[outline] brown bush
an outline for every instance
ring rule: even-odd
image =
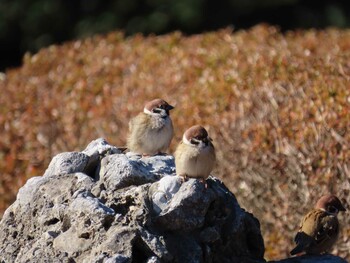
[[[235,194],[242,205],[260,219],[265,240],[267,260],[286,257],[293,245],[292,241],[302,215],[311,208],[320,195],[329,191],[335,193],[350,205],[349,129],[350,117],[350,30],[300,31],[282,34],[275,28],[262,25],[247,31],[240,31],[233,33],[229,30],[188,37],[183,36],[179,33],[156,37],[137,36],[126,38],[120,33],[112,33],[47,48],[34,55],[25,55],[22,68],[8,71],[0,80],[0,150],[0,207],[2,212],[14,200],[17,190],[30,177],[42,174],[51,158],[59,152],[81,150],[94,138],[103,137],[115,145],[125,145],[129,119],[142,110],[145,101],[160,96],[176,106],[173,114],[176,136],[171,147],[172,152],[186,128],[196,123],[205,125],[214,139],[219,159],[215,174],[223,180]],[[350,259],[350,219],[347,215],[339,217],[344,230],[333,253]]]

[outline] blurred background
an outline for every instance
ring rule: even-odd
[[[97,33],[105,33],[113,30],[120,29],[128,36],[139,32],[145,34],[163,34],[176,30],[180,30],[186,34],[193,34],[230,26],[236,29],[247,28],[262,22],[280,26],[281,31],[298,28],[322,28],[330,26],[341,27],[348,27],[350,23],[350,8],[345,1],[331,1],[323,0],[313,1],[303,0],[220,0],[216,1],[202,0],[106,0],[102,1],[94,0],[55,0],[51,1],[41,0],[0,0],[0,71],[20,65],[25,52],[35,53],[42,47],[55,43],[90,36]]]

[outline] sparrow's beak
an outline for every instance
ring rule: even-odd
[[[167,105],[166,110],[170,111],[170,110],[174,109],[174,106],[170,105]]]
[[[344,211],[345,213],[346,209],[343,207],[345,206],[341,206],[339,209],[339,211]]]
[[[168,115],[169,115],[169,111],[175,108],[173,107],[175,106],[173,106],[169,104],[168,104],[165,109],[167,114]]]
[[[210,141],[212,141],[212,140],[209,136],[207,137],[202,140],[205,144],[207,146],[208,146]]]

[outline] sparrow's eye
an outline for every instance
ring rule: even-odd
[[[332,206],[328,207],[328,212],[333,214],[338,213],[338,209],[336,207]]]
[[[197,141],[196,138],[192,139],[191,138],[190,143],[193,144],[198,145],[199,143],[198,139]]]
[[[155,108],[151,111],[154,113],[160,113],[161,111],[161,109],[157,108]]]

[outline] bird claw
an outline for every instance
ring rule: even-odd
[[[148,154],[144,153],[143,152],[142,157],[150,157],[159,155],[164,156],[168,154],[166,153],[158,152],[154,154]]]
[[[187,174],[182,174],[180,175],[181,179],[181,183],[183,183],[187,181],[188,181],[189,177],[188,178]],[[198,180],[200,181],[200,182],[204,184],[205,189],[208,189],[208,185],[206,179],[202,178]]]
[[[186,174],[182,174],[178,176],[182,177],[181,178],[181,183],[183,183],[187,181],[188,181],[188,176]]]
[[[202,178],[201,177],[200,182],[204,184],[205,189],[208,189],[208,185],[206,179]]]

